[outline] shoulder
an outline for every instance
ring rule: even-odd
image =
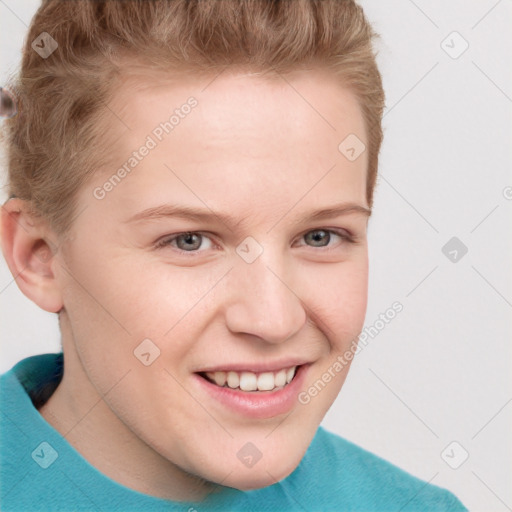
[[[171,502],[136,492],[108,478],[87,462],[38,412],[37,404],[45,401],[62,377],[62,354],[43,354],[20,361],[14,368],[0,376],[0,498],[0,510],[5,511],[34,511],[105,510],[120,512],[147,510],[177,511],[187,510],[182,503]]]
[[[55,468],[54,462],[63,458],[58,434],[49,426],[39,414],[35,405],[43,395],[41,391],[47,388],[45,384],[54,377],[56,365],[61,357],[57,354],[46,354],[28,358],[21,361],[10,370],[0,376],[0,465],[0,478],[2,483],[1,504],[2,510],[35,510],[43,503],[52,503],[51,495],[57,488],[66,496],[64,488],[65,478],[64,474]]]
[[[416,510],[427,511],[460,511],[467,510],[457,498],[447,490],[419,479],[376,455],[320,427],[298,469],[291,475],[296,477],[297,481],[305,479],[318,496],[331,496],[326,502],[326,506],[332,505],[331,509],[323,507],[324,510],[334,510],[342,504],[344,510],[373,510],[377,511],[399,510],[403,512]]]

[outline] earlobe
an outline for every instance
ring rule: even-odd
[[[45,220],[33,215],[30,211],[28,202],[17,198],[13,198],[7,201],[1,208],[1,244],[4,257],[14,278],[20,289],[28,298],[45,310],[51,312],[59,312],[63,306],[59,283],[54,272],[55,264],[54,258],[56,245],[51,242],[52,236],[56,239]]]

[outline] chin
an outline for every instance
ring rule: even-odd
[[[241,491],[248,491],[261,489],[272,485],[287,477],[295,468],[291,471],[285,472],[282,474],[277,475],[273,473],[269,474],[265,471],[259,471],[258,474],[254,474],[231,476],[229,480],[229,487],[232,487]]]
[[[263,458],[254,466],[250,468],[241,467],[239,471],[234,471],[226,481],[221,484],[243,491],[255,490],[270,486],[288,477],[298,466],[302,457],[302,451],[300,456],[295,456],[292,461],[267,461],[264,463]]]

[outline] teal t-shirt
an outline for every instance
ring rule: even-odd
[[[250,491],[241,491],[226,487],[199,503],[167,501],[134,491],[115,482],[94,468],[39,414],[35,404],[44,402],[49,396],[44,396],[47,383],[58,384],[62,371],[62,354],[46,354],[25,359],[0,378],[0,447],[1,469],[0,507],[2,511],[120,511],[170,511],[191,512],[214,511],[352,511],[377,512],[448,511],[453,512],[467,510],[455,496],[446,490],[420,480],[376,456],[320,427],[298,467],[287,478],[266,488]]]

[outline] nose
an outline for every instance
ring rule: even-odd
[[[231,332],[250,334],[258,337],[268,343],[278,343],[286,341],[301,329],[306,322],[307,316],[303,303],[294,290],[294,283],[290,271],[286,272],[283,264],[278,262],[277,258],[265,258],[261,255],[257,260],[250,264],[241,261],[230,274],[230,281],[227,285],[230,295],[229,305],[226,310],[226,320],[227,326]]]

